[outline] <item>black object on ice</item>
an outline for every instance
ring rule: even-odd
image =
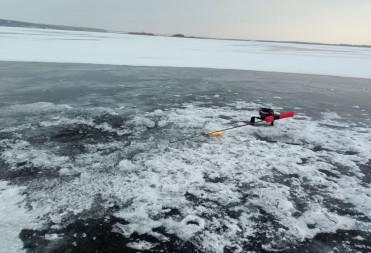
[[[274,110],[269,108],[260,108],[259,112],[259,116],[261,117],[254,117],[256,116],[251,117],[250,122],[250,124],[254,125],[255,121],[255,119],[260,119],[261,121],[265,121],[266,118],[270,116],[274,116],[275,114],[274,115]],[[271,126],[275,125],[274,124],[274,119],[271,123]]]

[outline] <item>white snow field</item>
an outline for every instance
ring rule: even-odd
[[[122,65],[145,66],[201,67],[206,68],[234,69],[324,75],[352,77],[371,78],[371,48],[321,45],[242,41],[163,37],[120,34],[116,33],[103,33],[22,28],[0,27],[0,60],[5,61],[83,63]]]

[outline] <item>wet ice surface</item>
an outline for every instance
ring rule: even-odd
[[[5,228],[0,231],[0,240],[10,249],[20,250],[22,245],[31,252],[78,252],[84,251],[113,252],[242,252],[322,252],[370,252],[371,209],[370,170],[371,166],[370,89],[369,80],[257,72],[198,69],[96,66],[67,64],[1,63],[0,114],[1,119],[0,142],[0,202],[8,208],[0,210]],[[259,108],[269,106],[279,112],[295,110],[295,118],[278,121],[274,127],[244,127],[229,131],[222,137],[201,137],[186,141],[168,144],[173,140],[242,123],[257,114]],[[22,242],[15,242],[17,233]]]

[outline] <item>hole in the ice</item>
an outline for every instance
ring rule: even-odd
[[[309,159],[310,158],[300,158],[302,162],[300,163],[297,164],[307,164]]]
[[[307,224],[307,226],[309,229],[313,229],[316,228],[315,224]]]
[[[334,173],[327,170],[322,169],[318,169],[318,171],[323,173],[328,177],[340,178],[340,176]]]
[[[198,203],[199,199],[194,195],[188,192],[186,192],[184,196],[185,196],[186,200],[190,201],[191,202]]]
[[[351,151],[347,151],[343,154],[348,155],[357,155],[358,153],[359,152]]]
[[[188,215],[188,216],[184,218],[181,222],[181,224],[186,226],[190,226],[197,230],[202,229],[203,229],[205,225],[205,221],[201,218],[197,216],[192,215]],[[194,232],[196,232],[195,230]]]
[[[200,225],[198,221],[196,220],[188,220],[186,223],[186,225],[194,225],[199,226]]]
[[[226,181],[229,178],[225,177],[210,177],[209,175],[205,174],[203,178],[204,178],[206,182],[218,183],[222,183]]]
[[[285,142],[285,144],[296,146],[300,146],[303,144],[299,143]]]
[[[166,219],[167,218],[171,216],[179,216],[181,215],[181,211],[180,213],[179,209],[175,208],[164,207],[163,206],[162,211],[164,215]]]
[[[115,115],[108,114],[104,114],[97,117],[92,121],[97,124],[101,124],[106,123],[110,125],[114,128],[118,128],[121,127],[124,122],[128,120],[127,118]]]
[[[18,162],[16,165],[19,167],[23,166],[27,164],[27,161],[21,161],[23,162]]]
[[[324,148],[320,146],[314,146],[312,149],[312,151],[316,152],[325,151],[331,151],[331,150]]]
[[[262,141],[264,141],[270,143],[277,143],[277,141],[271,139],[271,138],[258,135],[259,134],[255,134],[254,137],[259,140]]]
[[[219,118],[228,120],[232,119],[232,117],[224,115],[219,115]]]

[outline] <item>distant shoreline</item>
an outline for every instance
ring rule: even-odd
[[[0,26],[11,27],[35,28],[44,29],[68,30],[73,31],[105,32],[126,34],[131,35],[158,36],[169,37],[187,38],[200,39],[225,40],[232,41],[245,41],[281,43],[296,44],[321,45],[331,46],[335,46],[358,47],[371,48],[371,45],[346,44],[337,44],[314,42],[288,41],[263,40],[247,39],[220,38],[211,37],[191,36],[187,36],[179,33],[174,35],[162,34],[157,34],[149,32],[128,32],[109,30],[97,28],[71,26],[44,24],[27,22],[11,20],[0,19]]]
[[[29,28],[48,29],[62,30],[77,31],[101,32],[107,32],[107,30],[103,29],[85,27],[65,26],[61,25],[41,24],[25,22],[20,21],[8,20],[0,19],[0,26],[11,27]]]

